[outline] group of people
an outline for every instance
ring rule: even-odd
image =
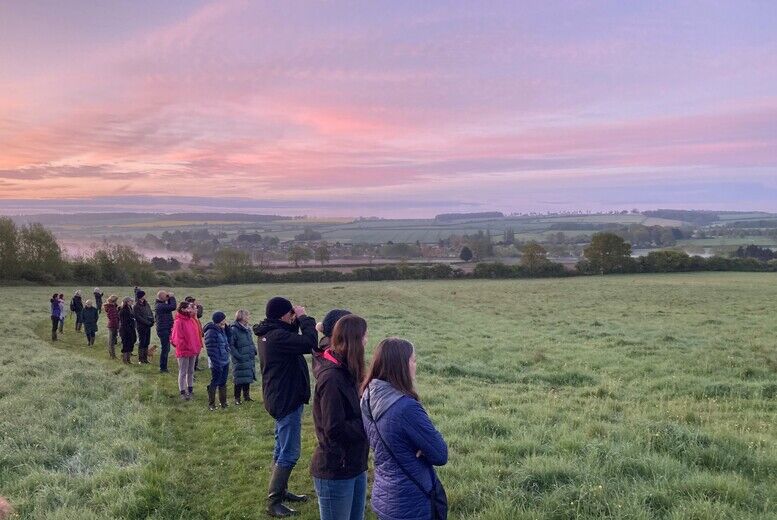
[[[256,380],[255,357],[259,356],[264,407],[275,422],[275,441],[268,494],[267,513],[276,518],[298,514],[289,504],[309,500],[288,490],[289,478],[301,455],[303,409],[311,400],[311,384],[306,355],[311,355],[315,386],[312,411],[317,442],[310,465],[322,520],[363,520],[366,505],[368,456],[373,449],[375,471],[371,505],[380,520],[446,518],[447,499],[433,467],[447,464],[448,447],[422,406],[416,387],[416,351],[411,341],[387,337],[376,346],[369,369],[364,361],[369,329],[365,319],[342,309],[332,309],[320,323],[286,298],[274,297],[266,303],[264,319],[251,326],[249,312],[241,308],[230,325],[224,312],[214,311],[211,321],[202,327],[203,306],[190,296],[178,304],[172,292],[159,291],[152,311],[143,291],[135,287],[135,299],[125,297],[119,307],[116,295],[110,295],[104,307],[109,323],[108,353],[113,358],[117,337],[121,339],[123,361],[128,364],[135,342],[139,342],[139,363],[148,363],[148,348],[151,329],[155,324],[161,345],[160,372],[167,372],[167,357],[172,344],[179,367],[178,382],[181,399],[190,401],[194,388],[194,375],[201,350],[205,348],[212,377],[207,387],[209,410],[214,410],[227,407],[226,385],[230,367],[233,375],[235,404],[250,400],[250,385]],[[62,295],[54,295],[52,302],[52,340],[60,325]],[[85,330],[84,310],[92,303],[88,300],[80,311]]]

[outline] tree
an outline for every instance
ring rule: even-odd
[[[503,242],[506,244],[514,244],[515,242],[515,232],[513,228],[506,228],[504,231]]]
[[[533,241],[526,244],[522,250],[521,264],[528,270],[528,272],[533,274],[537,272],[548,263],[547,254],[546,249],[539,244]]]
[[[471,250],[468,246],[464,246],[461,250],[459,256],[460,259],[465,262],[469,262],[473,259],[473,254]]]
[[[299,267],[299,262],[307,262],[312,259],[313,255],[312,251],[308,248],[303,246],[294,246],[290,249],[288,258],[290,262],[293,262],[295,267]]]
[[[327,242],[323,242],[315,249],[315,260],[320,263],[323,267],[325,263],[328,263],[330,259],[330,251]]]
[[[493,246],[490,235],[485,233],[481,230],[475,235],[466,237],[467,239],[467,244],[471,250],[476,261],[480,261],[485,258],[493,255]]]
[[[8,279],[12,279],[16,277],[18,273],[19,259],[19,243],[18,232],[15,223],[10,218],[4,217],[0,219],[0,278]]]
[[[53,234],[41,224],[33,223],[20,229],[18,236],[19,244],[19,256],[22,260],[22,270],[32,274],[44,274],[55,277],[62,273],[63,265],[62,251]]]
[[[216,252],[214,259],[214,268],[222,274],[226,280],[235,281],[239,279],[240,275],[252,267],[251,259],[249,253],[232,248],[223,248]]]
[[[295,241],[310,241],[321,240],[322,236],[321,233],[317,232],[310,227],[306,227],[302,233],[295,236]]]
[[[619,236],[613,233],[605,233],[594,234],[590,245],[584,249],[584,255],[591,271],[603,274],[627,271],[633,262],[631,258],[631,245],[627,243]]]

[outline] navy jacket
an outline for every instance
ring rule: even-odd
[[[225,330],[210,321],[204,328],[204,342],[208,357],[210,359],[212,366],[221,367],[225,366],[229,364],[229,341]]]
[[[173,313],[177,307],[177,303],[175,297],[170,297],[167,302],[159,300],[156,300],[155,308],[156,318],[156,323],[157,335],[170,335],[173,325]]]
[[[51,316],[53,317],[60,318],[61,316],[61,308],[58,299],[50,299],[51,311]]]
[[[377,379],[372,381],[361,400],[362,415],[370,446],[374,451],[375,475],[371,501],[372,508],[382,520],[431,520],[431,502],[403,472],[386,449],[377,434],[377,429],[405,470],[419,482],[427,492],[432,490],[434,466],[441,466],[447,463],[448,451],[446,443],[429,418],[426,412],[419,402],[401,393],[387,382]],[[421,458],[416,456],[419,450],[422,454]]]

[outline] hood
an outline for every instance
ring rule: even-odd
[[[217,332],[224,333],[223,329],[222,329],[217,325],[212,322],[208,322],[203,329],[203,334],[209,330],[212,329],[216,330]]]
[[[253,326],[253,331],[256,336],[264,336],[273,330],[279,329],[291,332],[298,332],[299,328],[297,324],[288,324],[280,320],[274,319],[266,319],[261,322]]]
[[[321,352],[314,351],[314,355],[318,361],[318,362],[313,363],[313,374],[317,380],[322,373],[328,370],[344,370],[345,374],[347,374],[348,378],[352,380],[350,373],[340,358],[330,351],[331,355],[340,361],[339,365],[334,363],[323,356],[323,348]]]
[[[373,420],[377,422],[404,394],[397,390],[388,382],[378,379],[374,379],[369,384],[361,400],[361,410],[365,417],[370,417],[370,411],[367,404],[367,399],[369,397]]]
[[[251,332],[251,328],[248,326],[241,323],[237,321],[234,321],[230,326],[230,328],[238,330],[245,330],[243,331]]]

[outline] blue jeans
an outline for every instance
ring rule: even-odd
[[[160,359],[159,357],[160,370],[168,370],[168,357],[171,349],[170,338],[170,332],[162,333],[158,333],[158,337],[160,341],[161,346]]]
[[[321,520],[363,520],[365,512],[367,484],[367,471],[355,477],[343,480],[330,480],[314,478],[314,484],[318,499]]]
[[[285,468],[293,468],[296,464],[300,457],[301,447],[301,436],[302,416],[304,405],[300,405],[297,409],[284,417],[275,421],[275,442],[273,462]]]
[[[211,369],[211,377],[210,388],[215,388],[226,385],[228,373],[229,373],[229,364],[220,367],[212,366]]]

